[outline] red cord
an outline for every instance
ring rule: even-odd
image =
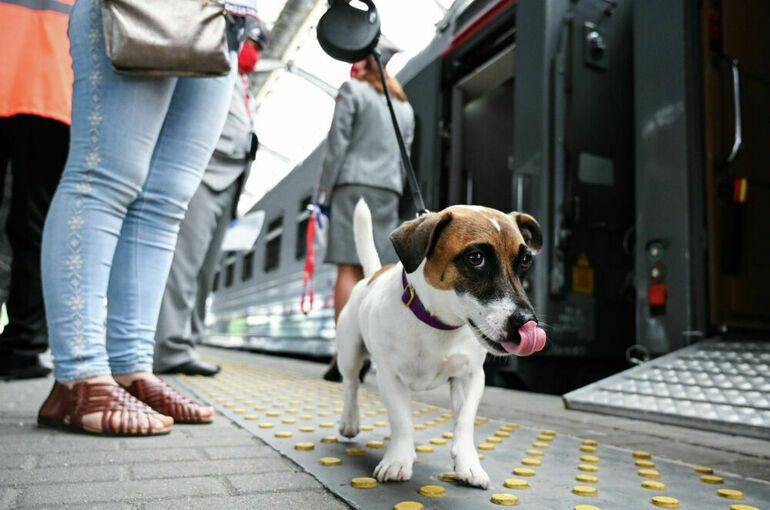
[[[313,280],[315,269],[315,261],[314,238],[316,226],[315,214],[311,213],[308,223],[306,235],[306,256],[303,273],[303,284],[300,302],[300,309],[306,315],[310,312],[313,306],[314,298],[314,291]],[[306,297],[310,298],[306,301]]]

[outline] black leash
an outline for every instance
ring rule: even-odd
[[[418,181],[415,174],[408,154],[405,145],[392,103],[388,87],[384,69],[381,59],[381,52],[377,49],[373,49],[373,55],[378,65],[381,81],[383,86],[383,90],[390,113],[401,155],[402,163],[405,169],[411,191],[417,212],[417,216],[425,215],[429,212],[426,208],[420,190]]]

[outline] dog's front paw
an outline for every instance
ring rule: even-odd
[[[343,436],[348,438],[352,438],[358,435],[360,430],[359,422],[359,418],[356,416],[350,416],[348,417],[344,417],[340,420],[339,429],[339,433]]]
[[[455,473],[458,479],[468,485],[485,489],[489,488],[490,479],[478,460],[478,456],[474,450],[471,454],[463,454],[458,452],[455,457]]]
[[[399,481],[405,481],[410,479],[412,475],[412,469],[414,458],[409,456],[397,457],[392,457],[387,454],[374,470],[374,476],[378,481],[383,482],[392,480]]]

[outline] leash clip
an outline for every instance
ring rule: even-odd
[[[409,292],[410,296],[408,301],[405,304],[406,307],[409,308],[414,300],[416,296],[414,289],[410,284],[407,288]]]

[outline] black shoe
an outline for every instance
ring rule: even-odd
[[[0,361],[0,380],[8,381],[13,380],[37,378],[42,378],[46,377],[51,373],[51,369],[41,364],[38,356],[30,357],[24,357],[9,355]]]
[[[158,372],[162,374],[179,374],[192,375],[213,376],[220,372],[221,367],[201,360],[195,360]]]
[[[339,370],[335,359],[324,374],[323,377],[324,380],[332,382],[342,382],[342,376]],[[362,383],[371,366],[371,360],[365,359],[359,374],[359,379]]]

